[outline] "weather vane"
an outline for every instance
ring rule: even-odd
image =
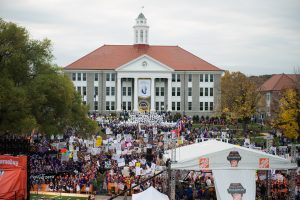
[[[144,8],[144,6],[142,6],[141,9],[141,14]]]

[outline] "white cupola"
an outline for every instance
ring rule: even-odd
[[[134,44],[147,44],[148,46],[149,30],[149,26],[147,24],[147,20],[143,14],[144,13],[140,13],[137,18],[136,20],[136,24],[137,25],[133,26],[134,30]]]

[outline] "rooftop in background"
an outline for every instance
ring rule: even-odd
[[[143,55],[147,55],[168,66],[178,71],[221,71],[221,69],[211,64],[187,51],[178,46],[162,46],[146,45],[140,44],[138,45],[104,45],[92,52],[72,63],[64,68],[67,70],[114,70],[123,65]]]
[[[259,91],[263,91],[261,92],[268,91],[280,91],[288,88],[292,88],[299,84],[300,79],[300,75],[298,74],[286,74],[282,73],[284,74],[275,74],[261,85],[259,89]]]

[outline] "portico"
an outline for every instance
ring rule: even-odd
[[[133,102],[133,111],[137,112],[139,111],[138,102],[139,97],[138,94],[138,80],[150,80],[151,84],[150,89],[150,98],[151,102],[150,107],[150,111],[156,111],[155,106],[155,80],[158,79],[166,79],[167,85],[167,94],[165,97],[167,100],[167,111],[171,111],[171,90],[172,92],[171,83],[172,73],[153,72],[149,73],[150,72],[118,72],[117,75],[117,112],[121,112],[122,110],[122,79],[129,79],[127,78],[133,79],[133,98],[132,96]]]

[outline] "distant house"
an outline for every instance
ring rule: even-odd
[[[266,117],[271,118],[275,116],[279,108],[279,104],[278,103],[281,97],[282,92],[286,90],[286,89],[295,88],[300,86],[300,75],[298,74],[273,74],[272,77],[267,80],[259,87],[259,92],[260,90],[261,94],[265,96],[265,108],[263,108],[262,118]]]

